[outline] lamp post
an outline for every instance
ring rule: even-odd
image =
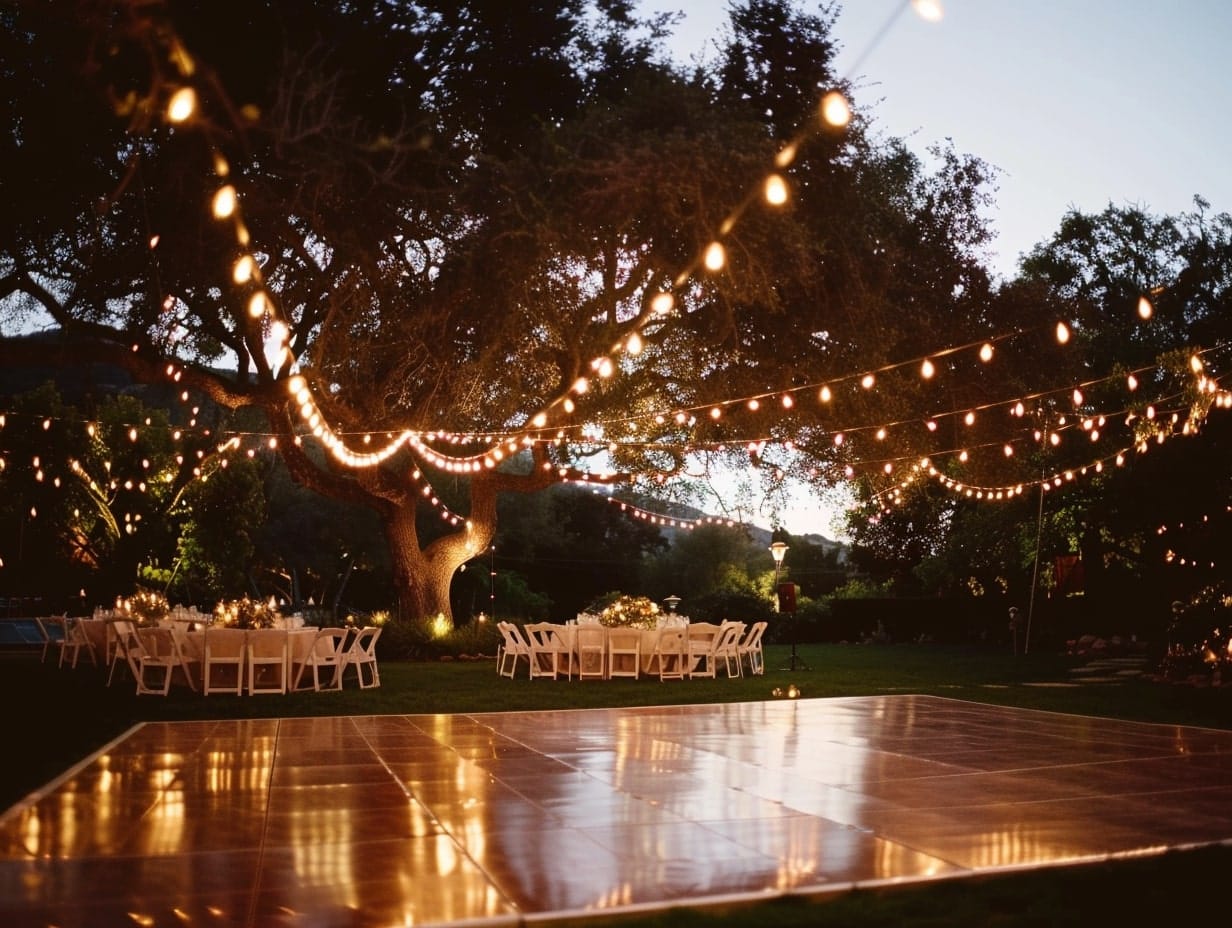
[[[681,598],[673,594],[665,597],[664,602],[667,608],[670,613],[675,613]]]
[[[775,566],[774,586],[775,598],[775,611],[779,613],[778,590],[778,586],[782,565],[789,546],[781,541],[775,541],[768,547],[773,558]]]
[[[789,546],[781,541],[775,541],[768,547],[775,563],[774,592],[775,596],[775,613],[782,613],[779,580],[784,559]],[[798,666],[804,669],[808,669],[802,660],[797,657],[797,649],[796,632],[793,613],[792,618],[792,633],[790,665],[787,669],[795,671]]]

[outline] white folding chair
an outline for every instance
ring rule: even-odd
[[[513,679],[516,674],[516,669],[519,658],[525,658],[529,667],[531,659],[530,647],[516,625],[510,622],[503,621],[498,623],[498,628],[502,636],[502,643],[498,651],[497,669],[499,675]]]
[[[721,658],[724,663],[724,668],[728,677],[743,676],[742,664],[738,648],[740,640],[744,633],[746,624],[738,621],[726,621],[721,625],[718,638],[715,645],[715,656],[716,662]]]
[[[530,650],[530,673],[530,678],[545,677],[556,679],[561,671],[561,659],[564,646],[552,623],[529,623],[524,627]]]
[[[606,656],[606,646],[609,630],[601,625],[577,625],[575,629],[575,645],[573,653],[576,657],[578,679],[603,679],[607,676],[608,666]]]
[[[716,648],[721,627],[706,623],[693,623],[688,627],[686,645],[688,678],[699,677],[715,678],[717,674],[717,661]]]
[[[188,634],[184,623],[174,622],[168,626],[164,626],[170,633],[174,655],[179,669],[183,675],[185,682],[193,692],[198,692],[198,684],[197,679],[201,672],[202,660],[188,640]]]
[[[738,644],[738,652],[742,661],[748,663],[750,675],[764,675],[764,654],[762,642],[768,623],[763,620],[752,624],[744,637]]]
[[[64,624],[64,635],[61,645],[61,650],[59,666],[63,667],[66,660],[70,660],[70,667],[76,668],[80,656],[83,651],[94,665],[98,667],[98,659],[94,652],[94,648],[78,618],[62,616]],[[71,652],[71,661],[69,657]]]
[[[311,689],[318,692],[322,690],[342,690],[343,672],[346,665],[347,655],[346,647],[348,632],[344,627],[320,628],[292,683],[292,690],[309,689],[309,671],[311,671]],[[325,682],[321,682],[324,674]]]
[[[684,629],[679,627],[664,627],[659,632],[651,658],[648,673],[657,672],[660,680],[675,679],[683,680],[686,675],[686,663],[687,643]]]
[[[168,695],[174,671],[179,664],[179,660],[170,629],[161,627],[136,627],[135,633],[129,641],[129,652],[134,658],[137,671],[137,694]]]
[[[203,635],[202,688],[205,695],[221,692],[240,695],[244,692],[247,631],[243,629],[220,626],[206,626]],[[230,681],[233,672],[234,682]]]
[[[107,687],[111,685],[117,666],[127,666],[134,680],[140,680],[141,670],[136,654],[140,652],[139,643],[133,644],[136,633],[134,624],[128,620],[116,620],[108,624],[108,649],[110,653]]]
[[[66,625],[66,615],[54,616],[36,617],[35,621],[43,641],[42,658],[45,663],[50,647],[62,648],[65,640]]]
[[[283,629],[265,629],[248,629],[246,639],[246,653],[247,693],[251,695],[260,694],[285,694],[287,690],[289,657],[287,631]]]
[[[119,657],[117,653],[118,644],[115,627],[116,622],[126,620],[105,620],[104,625],[104,663],[109,669]]]
[[[366,626],[359,630],[346,652],[346,662],[342,672],[348,667],[355,666],[360,688],[374,688],[380,685],[378,661],[375,648],[382,630],[382,626]]]
[[[638,678],[640,674],[642,633],[638,628],[608,628],[607,639],[607,678],[622,677]]]

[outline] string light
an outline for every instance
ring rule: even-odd
[[[822,120],[831,127],[842,128],[848,125],[851,119],[851,112],[849,103],[843,94],[837,91],[831,91],[824,96],[821,105],[821,112]]]
[[[243,255],[234,263],[232,276],[235,283],[239,285],[244,285],[253,280],[256,275],[256,265],[255,261],[251,255]]]
[[[214,216],[219,219],[230,218],[235,214],[238,199],[235,187],[229,184],[219,189],[214,196],[212,203],[212,208]]]
[[[771,206],[782,206],[788,200],[788,190],[786,182],[782,176],[777,174],[771,174],[765,181],[764,191],[765,199]]]
[[[193,115],[197,108],[197,98],[195,90],[190,87],[183,87],[175,92],[168,103],[166,114],[168,121],[174,124],[183,123]]]
[[[613,496],[604,497],[609,503],[617,506],[621,512],[629,514],[630,516],[668,527],[691,530],[703,525],[714,525],[730,527],[734,527],[744,524],[739,521],[721,517],[705,517],[698,519],[690,519],[668,516],[641,508],[631,503],[619,499]]]
[[[911,4],[916,13],[923,19],[930,22],[936,22],[941,20],[943,16],[943,7],[939,0],[911,0]]]

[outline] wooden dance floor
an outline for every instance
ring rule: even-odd
[[[363,926],[519,924],[558,917],[841,891],[860,886],[957,877],[992,870],[1051,866],[1232,840],[1232,732],[1122,722],[1003,708],[931,697],[894,696],[560,712],[312,718],[143,724],[0,816],[0,926]]]

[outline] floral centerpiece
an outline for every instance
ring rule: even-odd
[[[153,626],[169,616],[171,608],[165,595],[157,591],[139,588],[130,598],[117,598],[116,613],[126,617],[130,617],[136,624],[144,626]]]
[[[659,625],[665,614],[655,602],[644,596],[621,595],[598,611],[599,623],[608,627],[628,627],[646,629],[654,629]]]
[[[214,624],[246,629],[274,628],[281,618],[277,605],[272,601],[266,602],[245,596],[237,600],[219,602],[214,609]]]

